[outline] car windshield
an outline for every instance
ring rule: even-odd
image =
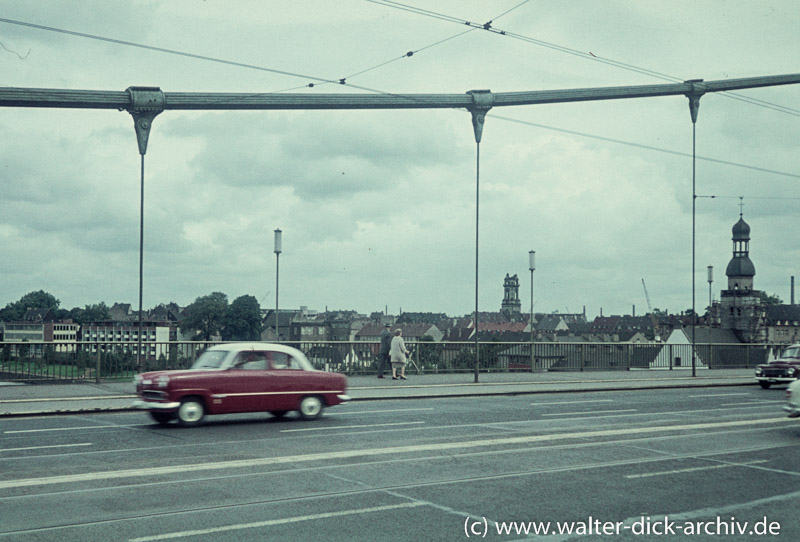
[[[224,360],[228,356],[228,351],[216,350],[207,350],[201,354],[192,366],[192,369],[211,368],[219,368]]]
[[[800,357],[800,347],[791,347],[789,348],[785,351],[784,352],[781,357],[784,358],[796,358]]]

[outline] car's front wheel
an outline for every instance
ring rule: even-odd
[[[203,402],[199,398],[191,397],[183,400],[178,410],[177,415],[179,424],[183,426],[193,426],[199,424],[205,414],[205,408]]]
[[[318,396],[306,396],[301,401],[299,411],[301,417],[305,420],[313,420],[318,418],[321,416],[324,406],[322,399]]]
[[[176,417],[175,413],[171,412],[150,411],[149,414],[152,419],[156,422],[163,425],[167,424],[171,421]]]
[[[767,389],[770,388],[771,384],[770,382],[764,381],[762,380],[758,382],[763,389]]]

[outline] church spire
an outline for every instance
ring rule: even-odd
[[[740,220],[732,227],[733,254],[726,270],[726,274],[728,278],[728,290],[753,290],[753,278],[755,274],[755,268],[749,256],[750,226],[743,220],[743,201],[740,201]]]

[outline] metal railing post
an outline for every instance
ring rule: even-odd
[[[99,343],[97,346],[96,364],[95,379],[96,383],[100,384],[101,378],[101,349]]]

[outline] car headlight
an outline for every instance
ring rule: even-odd
[[[762,376],[763,372],[762,369],[758,368],[757,370],[756,368],[755,375],[758,376]]]
[[[157,377],[154,382],[156,387],[158,387],[162,388],[167,387],[167,386],[169,382],[169,377],[165,375],[164,375]]]
[[[787,374],[787,376],[792,376],[795,374],[796,370],[796,368],[788,368],[786,372]]]

